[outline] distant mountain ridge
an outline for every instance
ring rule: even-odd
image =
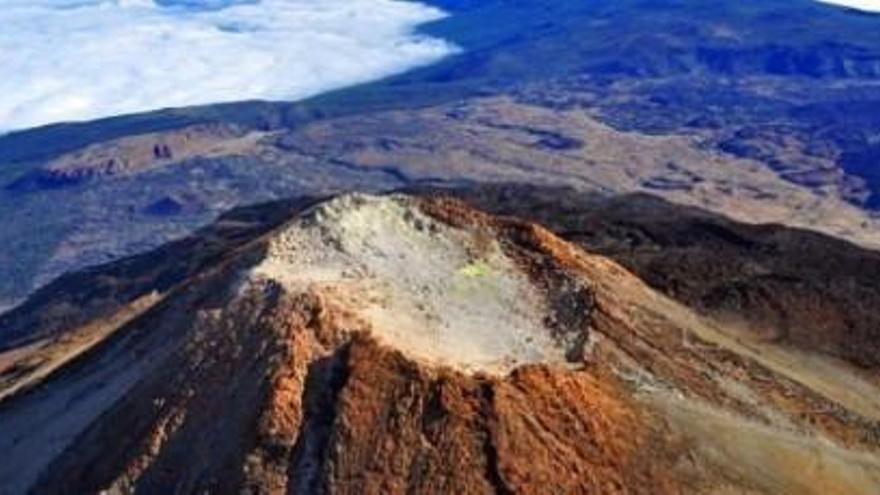
[[[741,63],[744,75],[793,75],[867,78],[876,80],[880,43],[875,34],[879,15],[857,14],[810,0],[772,0],[748,5],[731,1],[708,4],[694,0],[601,0],[587,4],[573,0],[549,3],[542,0],[508,1],[433,0],[427,2],[455,15],[425,27],[425,32],[456,43],[465,51],[440,63],[380,82],[299,103],[249,102],[160,111],[155,113],[106,119],[93,123],[48,126],[44,129],[14,133],[3,137],[0,161],[42,159],[95,142],[127,135],[171,129],[203,122],[226,121],[255,127],[295,125],[323,116],[365,111],[378,105],[404,107],[422,100],[437,102],[485,91],[497,91],[525,81],[575,75],[623,77],[627,75],[666,76],[700,69],[728,72]],[[652,33],[672,35],[666,40],[659,36],[652,44],[618,43],[618,36],[648,36]],[[568,56],[543,57],[540,68],[529,63],[539,49]],[[482,18],[504,19],[491,30],[482,28]],[[643,50],[644,56],[628,57],[628,50]],[[736,38],[738,28],[748,33],[748,38]],[[811,23],[811,31],[800,30],[802,23]],[[420,86],[430,87],[433,91],[415,91]],[[683,42],[684,49],[669,44]],[[750,58],[749,51],[763,59]],[[841,63],[852,56],[852,64]]]

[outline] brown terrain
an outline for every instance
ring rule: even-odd
[[[758,159],[720,152],[716,142],[726,138],[698,130],[649,133],[622,130],[606,123],[591,95],[563,91],[559,97],[584,99],[564,105],[547,103],[556,95],[552,88],[512,95],[468,98],[455,103],[330,118],[285,130],[257,131],[226,125],[206,125],[127,137],[95,144],[39,164],[0,191],[0,208],[6,195],[9,222],[0,239],[9,248],[0,253],[0,300],[0,309],[13,306],[36,289],[62,274],[146,251],[186,235],[232,207],[294,196],[335,194],[350,191],[380,192],[422,183],[458,186],[476,183],[518,183],[571,188],[590,194],[649,193],[681,205],[694,206],[748,223],[777,223],[821,232],[873,248],[880,246],[880,223],[874,213],[846,200],[859,191],[851,177],[833,177],[820,181],[796,181]],[[790,162],[800,164],[799,175],[822,168],[812,158],[786,152]],[[760,149],[773,147],[761,140]]]
[[[645,196],[590,197],[577,190],[500,186],[452,191],[291,201],[233,211],[213,226],[166,248],[58,279],[0,319],[5,351],[0,352],[0,450],[16,453],[0,464],[0,487],[4,494],[173,493],[537,493],[706,493],[873,494],[880,490],[880,385],[877,374],[876,325],[860,322],[879,293],[866,278],[880,266],[879,254],[816,234],[778,226],[745,225]],[[528,221],[485,213],[450,195],[500,214],[547,221],[550,230]],[[739,297],[717,297],[715,292],[736,290]]]
[[[253,146],[258,134],[245,131],[234,126],[217,124],[213,125],[197,125],[174,132],[162,132],[131,136],[89,146],[53,159],[7,186],[14,190],[71,186],[91,180],[117,176],[132,175],[194,158],[209,158],[229,155],[246,150]]]

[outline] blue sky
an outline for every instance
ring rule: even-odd
[[[167,107],[250,99],[297,99],[335,88],[375,79],[438,59],[456,50],[442,40],[424,38],[413,33],[419,24],[439,18],[444,13],[417,3],[375,0],[0,0],[0,128],[0,132],[62,121],[75,121]]]

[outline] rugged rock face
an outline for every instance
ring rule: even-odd
[[[246,228],[227,230],[225,241],[215,238],[216,255],[198,258],[199,249],[128,267],[84,316],[53,325],[33,317],[63,298],[62,284],[4,320],[36,322],[18,332],[16,345],[0,354],[0,450],[17,453],[0,464],[2,493],[297,493],[875,493],[880,485],[880,415],[876,379],[836,361],[763,342],[742,341],[727,328],[656,292],[611,259],[587,253],[534,224],[491,216],[452,199],[394,195],[381,197],[345,196],[328,201],[287,204],[287,221],[270,218]]]
[[[570,189],[504,185],[442,191],[456,195],[495,214],[512,215],[543,224],[559,235],[591,252],[606,255],[628,268],[653,287],[692,308],[725,321],[727,326],[742,328],[745,335],[832,355],[873,371],[880,369],[880,314],[875,310],[880,304],[880,288],[875,275],[880,272],[880,254],[837,239],[777,225],[744,225],[696,208],[679,207],[654,196],[635,195],[607,198],[586,196]]]
[[[73,186],[96,179],[140,173],[152,169],[195,158],[207,158],[232,154],[253,144],[256,137],[232,125],[197,125],[177,133],[153,133],[119,139],[108,145],[93,145],[49,161],[5,186],[6,190],[13,192],[31,192],[45,189],[49,190]]]

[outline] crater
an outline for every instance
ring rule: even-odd
[[[346,195],[320,205],[283,228],[271,241],[266,258],[251,271],[251,280],[273,280],[292,292],[319,293],[358,318],[380,342],[396,348],[415,359],[472,372],[506,373],[521,365],[539,363],[569,364],[585,344],[585,330],[560,331],[559,322],[573,320],[564,312],[588,307],[577,299],[583,291],[583,284],[568,283],[559,285],[573,289],[568,291],[542,289],[491,225],[452,226],[424,212],[415,198],[394,195],[386,196]]]

